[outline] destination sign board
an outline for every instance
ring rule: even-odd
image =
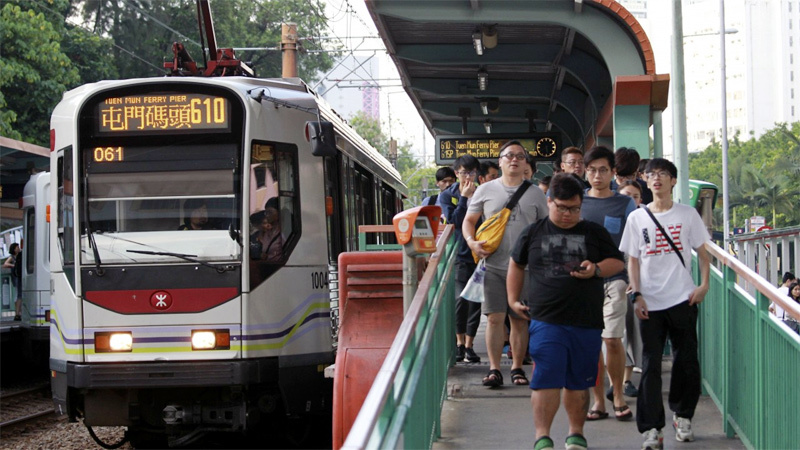
[[[194,93],[147,93],[147,94],[107,97],[97,104],[98,134],[113,135],[120,134],[128,135],[167,131],[194,131],[213,130],[224,131],[230,128],[230,105],[226,98],[218,96]]]
[[[504,144],[511,140],[518,140],[530,154],[536,157],[537,161],[554,160],[560,156],[561,146],[561,136],[557,133],[536,133],[534,134],[512,135],[442,135],[436,137],[436,164],[441,165],[450,165],[460,156],[468,154],[482,160],[499,158],[500,150]]]

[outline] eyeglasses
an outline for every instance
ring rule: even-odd
[[[593,168],[587,168],[586,171],[589,175],[593,175],[597,173],[604,176],[610,173],[609,169],[605,167],[600,168],[600,169],[595,168],[591,167]]]
[[[475,177],[477,175],[477,171],[476,170],[470,171],[466,171],[462,170],[455,173],[457,174],[457,175],[466,177],[467,176]]]
[[[563,163],[571,167],[577,166],[576,167],[584,166],[584,162],[581,160],[570,160],[566,161],[563,161]]]
[[[650,172],[646,174],[649,179],[659,178],[663,179],[667,178],[671,178],[671,174],[668,172],[662,171],[658,171],[660,172]]]
[[[553,202],[556,206],[557,211],[562,214],[569,212],[571,214],[579,214],[581,210],[581,206],[571,207],[560,205],[557,202],[553,201]]]
[[[500,156],[510,161],[511,160],[516,160],[521,161],[526,159],[528,154],[524,153],[516,153],[518,154],[511,153],[507,153],[503,155]]]

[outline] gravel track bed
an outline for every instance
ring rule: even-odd
[[[51,416],[20,424],[2,430],[0,437],[0,449],[35,449],[50,450],[54,449],[69,450],[102,449],[92,439],[82,422],[68,423],[65,418],[57,418]],[[125,427],[95,427],[94,430],[98,437],[107,443],[116,443],[124,436]],[[128,442],[119,448],[123,449],[133,449]]]

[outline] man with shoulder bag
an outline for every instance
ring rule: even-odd
[[[480,185],[471,198],[462,227],[463,236],[473,254],[479,259],[485,258],[486,272],[484,283],[484,300],[481,311],[488,318],[485,336],[490,369],[483,381],[484,386],[495,387],[503,385],[503,376],[499,370],[504,338],[504,320],[507,314],[511,319],[511,330],[510,341],[513,355],[511,382],[515,385],[529,385],[528,380],[522,367],[528,341],[527,320],[510,310],[507,302],[506,277],[512,245],[526,226],[547,216],[548,212],[546,200],[540,189],[531,188],[531,183],[522,179],[528,153],[519,141],[511,140],[501,147],[498,162],[502,172],[501,177]],[[476,235],[476,226],[481,217],[485,220],[481,227],[505,221],[498,247],[494,250],[485,248],[488,240]],[[493,216],[508,207],[503,219]],[[497,238],[499,233],[495,232],[492,237]]]
[[[655,158],[648,163],[645,170],[647,183],[654,196],[654,202],[631,213],[628,217],[619,248],[629,256],[628,267],[634,312],[640,320],[640,332],[643,344],[643,364],[637,404],[636,423],[644,438],[642,449],[656,450],[663,448],[663,428],[666,420],[663,404],[661,362],[666,338],[669,334],[673,352],[669,405],[673,412],[673,425],[678,441],[694,441],[691,423],[701,391],[701,379],[698,351],[697,323],[698,309],[709,289],[710,258],[704,246],[709,239],[708,233],[697,211],[689,206],[672,201],[672,192],[677,180],[677,169],[673,163],[662,158]],[[695,286],[691,271],[691,249],[696,249],[701,276],[701,285]]]

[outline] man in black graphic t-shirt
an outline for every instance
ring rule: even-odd
[[[548,217],[532,224],[523,230],[512,251],[507,280],[509,306],[519,315],[531,317],[529,348],[535,365],[530,385],[537,441],[544,441],[538,447],[552,447],[550,429],[564,389],[564,404],[569,418],[571,434],[567,437],[567,446],[587,447],[583,432],[586,415],[587,388],[595,385],[603,325],[604,277],[613,275],[624,269],[624,259],[608,232],[600,225],[579,219],[584,190],[582,184],[569,174],[557,174],[552,178],[548,200]],[[530,291],[526,293],[528,301],[527,306],[520,301],[526,266],[528,271]]]

